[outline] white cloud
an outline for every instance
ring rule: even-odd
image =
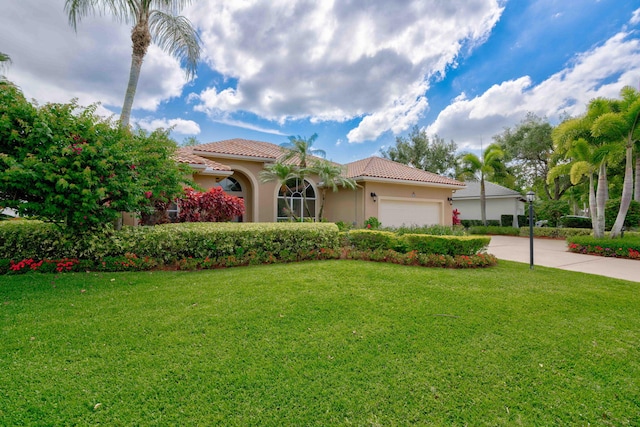
[[[195,121],[180,119],[171,119],[161,118],[163,119],[145,118],[147,119],[134,120],[137,125],[148,131],[152,131],[159,128],[167,129],[172,128],[174,132],[184,135],[198,135],[200,132],[200,127]]]
[[[262,118],[280,123],[290,120],[310,119],[313,124],[322,121],[345,121],[361,116],[363,121],[348,135],[350,143],[376,138],[386,131],[401,132],[416,122],[427,107],[427,101],[424,97],[428,79],[444,72],[447,66],[453,64],[464,44],[473,45],[485,39],[499,18],[503,9],[498,0],[470,0],[456,4],[441,2],[436,5],[420,0],[407,0],[391,5],[385,0],[378,0],[361,3],[301,0],[293,3],[289,0],[227,2],[219,1],[195,2],[187,13],[202,32],[205,59],[210,66],[225,76],[237,79],[237,85],[230,87],[211,86],[200,93],[196,109],[214,117],[224,113],[250,112]]]
[[[633,12],[632,17],[629,22],[631,23],[629,24],[635,25],[640,23],[640,8],[638,9],[637,9]]]
[[[79,22],[76,33],[68,23],[68,19],[64,11],[64,0],[45,1],[33,0],[21,0],[17,2],[4,2],[0,16],[0,39],[2,43],[2,50],[11,56],[13,63],[5,73],[8,78],[22,88],[26,96],[41,102],[67,102],[72,98],[77,98],[80,104],[85,105],[100,102],[119,111],[124,98],[131,58],[130,26],[115,22],[110,16],[85,17]],[[176,60],[152,44],[144,61],[133,107],[153,111],[164,101],[179,95],[187,81]]]
[[[617,97],[621,88],[626,85],[636,86],[640,72],[640,40],[630,38],[628,33],[618,33],[603,44],[577,56],[569,67],[551,76],[540,84],[533,86],[530,77],[526,76],[494,85],[482,94],[472,99],[468,99],[463,95],[458,97],[438,115],[437,119],[427,127],[428,134],[436,134],[447,139],[453,139],[461,149],[477,149],[480,145],[481,137],[486,143],[494,135],[499,134],[506,127],[511,127],[524,118],[527,112],[532,112],[556,122],[562,114],[577,115],[583,113],[588,102],[595,97]]]

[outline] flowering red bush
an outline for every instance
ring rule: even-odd
[[[461,220],[459,218],[460,213],[458,209],[454,209],[452,212],[452,225],[459,225],[461,224]]]
[[[76,259],[66,258],[58,260],[48,260],[48,259],[37,261],[31,258],[15,262],[11,259],[9,269],[13,273],[19,273],[27,271],[27,268],[33,271],[38,271],[49,272],[55,265],[55,271],[59,272],[70,271],[74,270],[74,267],[79,264],[80,261]]]
[[[245,210],[244,201],[240,198],[226,194],[221,187],[215,187],[205,192],[198,192],[189,187],[185,189],[185,196],[178,200],[179,210],[178,220],[181,222],[222,222],[229,221],[234,217],[243,215]]]

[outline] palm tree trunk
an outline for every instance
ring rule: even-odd
[[[596,197],[594,185],[594,174],[590,172],[589,177],[589,212],[591,219],[592,224],[592,228],[595,235],[595,229],[597,221],[597,210]]]
[[[606,177],[606,162],[602,161],[600,164],[598,174],[598,186],[596,196],[596,201],[597,211],[596,222],[594,226],[594,237],[599,238],[604,238],[605,222],[605,213],[606,191],[607,184]]]
[[[480,183],[480,194],[481,214],[481,218],[483,226],[487,226],[486,215],[486,200],[485,185],[484,176],[482,173]]]
[[[324,208],[326,193],[326,188],[323,187],[322,192],[322,196],[321,203],[319,211],[318,218],[316,218],[317,223],[318,222],[322,221],[322,217]]]
[[[625,157],[625,172],[620,207],[614,224],[611,230],[610,238],[615,238],[619,236],[621,232],[631,202],[633,190],[633,169],[632,165],[633,157],[633,144],[627,143]]]
[[[120,118],[121,123],[121,127],[125,128],[129,126],[131,112],[143,61],[145,55],[152,40],[148,24],[148,17],[140,16],[138,21],[132,30],[131,36],[132,44],[132,55],[129,80],[126,91]]]
[[[129,80],[126,91],[120,118],[120,126],[126,129],[129,125],[132,107],[136,91],[142,65],[143,57],[140,57],[134,53],[132,56]]]
[[[635,181],[634,200],[640,202],[640,153],[639,151],[636,155],[635,168]]]

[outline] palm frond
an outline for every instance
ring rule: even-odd
[[[149,16],[149,28],[154,42],[164,51],[184,62],[188,76],[191,77],[195,76],[200,55],[200,39],[198,34],[188,19],[183,16],[177,16],[158,10],[152,10]]]
[[[584,161],[580,161],[572,164],[570,171],[570,177],[571,183],[575,185],[579,184],[583,177],[588,176],[594,173],[594,169],[593,165],[588,162]]]
[[[609,112],[601,115],[596,119],[594,121],[591,127],[591,132],[594,137],[601,138],[611,141],[622,141],[625,136],[625,128],[627,127],[627,123],[621,115],[617,113]]]
[[[140,6],[140,0],[66,0],[64,9],[68,16],[70,25],[77,31],[77,25],[80,21],[82,17],[93,15],[101,15],[111,14],[116,21],[131,24],[135,23]]]

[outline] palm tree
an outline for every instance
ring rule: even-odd
[[[281,188],[279,193],[282,193],[286,190],[288,181],[298,178],[297,171],[297,166],[278,162],[266,166],[259,174],[259,180],[263,183],[277,181]],[[298,219],[294,212],[290,207],[286,207],[285,210],[290,219],[296,220]]]
[[[0,52],[0,67],[2,67],[6,64],[11,63],[11,59],[10,56],[2,52]]]
[[[182,16],[176,16],[175,13],[190,4],[191,0],[65,0],[65,10],[68,14],[70,23],[77,32],[77,24],[84,15],[111,13],[116,20],[133,25],[131,34],[132,46],[132,55],[129,79],[120,118],[121,126],[128,127],[133,103],[143,60],[152,41],[166,52],[185,62],[187,78],[195,76],[197,65],[200,55],[199,37],[188,19]]]
[[[4,53],[0,52],[0,71],[2,71],[5,67],[7,65],[11,63],[11,59],[10,56]],[[5,83],[6,81],[4,75],[0,74],[0,83]]]
[[[289,142],[281,144],[281,147],[285,148],[287,152],[283,158],[283,161],[287,161],[293,159],[297,159],[297,165],[302,169],[307,169],[307,158],[310,156],[318,156],[323,158],[327,155],[324,150],[311,148],[318,136],[317,132],[307,139],[299,136],[289,136]]]
[[[285,163],[289,161],[297,161],[297,176],[302,183],[304,184],[306,177],[310,171],[308,167],[308,156],[319,156],[324,158],[326,154],[324,150],[311,148],[314,142],[315,142],[318,136],[316,132],[312,136],[306,139],[300,136],[289,136],[289,142],[281,144],[281,147],[285,148],[286,152],[280,161]],[[303,204],[308,218],[315,217],[311,214],[306,196],[306,192],[302,192]]]
[[[345,168],[342,166],[323,160],[324,161],[317,161],[310,170],[313,173],[317,174],[321,182],[322,188],[321,204],[317,220],[321,220],[323,214],[327,188],[331,188],[334,192],[338,191],[339,187],[348,188],[354,190],[357,184],[353,179],[344,176]]]
[[[480,191],[481,217],[483,225],[487,226],[486,215],[486,203],[485,178],[490,178],[494,176],[496,172],[504,169],[502,162],[504,157],[504,153],[498,144],[491,144],[484,152],[481,158],[472,153],[465,154],[461,157],[462,169],[458,179],[477,179],[479,173],[480,183]]]
[[[558,174],[569,170],[572,182],[577,183],[585,176],[589,178],[589,207],[595,238],[604,238],[605,224],[605,204],[608,197],[607,164],[612,154],[619,150],[620,146],[618,142],[613,142],[594,126],[599,117],[611,112],[611,103],[607,100],[598,97],[589,103],[587,111],[583,116],[567,120],[560,124],[553,132],[553,139],[556,150],[566,153],[565,157],[571,161],[567,164],[558,166],[549,172],[548,180]],[[597,190],[594,188],[594,173],[598,175]]]
[[[600,115],[594,122],[592,126],[592,134],[596,137],[601,137],[613,143],[624,141],[625,155],[625,170],[620,207],[614,224],[611,230],[610,238],[614,238],[620,235],[633,195],[633,151],[634,145],[640,138],[640,129],[639,125],[640,117],[640,93],[632,87],[624,87],[621,92],[622,100],[609,100],[611,111]]]

